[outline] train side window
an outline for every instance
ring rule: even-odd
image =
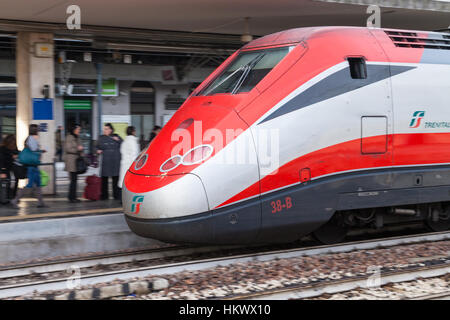
[[[354,79],[366,79],[367,77],[367,70],[366,63],[364,59],[365,58],[348,58],[348,60],[350,68],[351,77]]]

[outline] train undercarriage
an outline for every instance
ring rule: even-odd
[[[436,232],[450,230],[450,202],[440,202],[438,203],[421,204],[393,207],[387,207],[349,210],[336,212],[330,220],[313,233],[313,236],[319,241],[325,244],[330,244],[339,242],[343,240],[351,228],[370,228],[379,229],[393,224],[406,223],[423,222],[428,229]]]

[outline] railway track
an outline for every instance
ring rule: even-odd
[[[419,297],[411,299],[409,300],[450,300],[450,290],[443,293],[426,295]]]
[[[24,276],[33,273],[44,273],[67,270],[65,269],[75,263],[81,268],[93,266],[98,264],[107,265],[135,261],[141,261],[158,258],[170,257],[195,253],[209,252],[233,248],[239,248],[239,245],[229,246],[187,246],[166,244],[166,245],[154,248],[140,248],[107,253],[97,253],[72,257],[66,257],[22,263],[15,263],[4,266],[0,266],[0,280],[9,277]],[[408,225],[402,225],[386,228],[383,232],[404,232],[407,230],[419,233],[424,230],[421,224],[412,224]],[[354,230],[349,232],[349,236],[354,239],[363,236],[381,237],[384,235],[380,231],[371,229],[363,229],[359,230]],[[252,245],[246,247],[263,247],[260,245]],[[310,246],[310,243],[305,244]]]
[[[304,256],[348,252],[357,250],[372,249],[384,247],[390,247],[405,244],[409,244],[450,239],[450,231],[407,236],[403,236],[351,242],[335,245],[316,246],[305,248],[299,248],[289,249],[260,253],[240,254],[232,256],[202,259],[140,267],[109,271],[90,274],[80,274],[79,282],[79,287],[87,287],[119,280],[123,280],[168,274],[185,271],[198,271],[219,266],[225,266],[237,263],[243,263],[253,261],[266,261],[276,259],[284,259]],[[47,279],[1,286],[0,289],[0,298],[9,298],[26,295],[36,292],[67,290],[68,275],[54,279]],[[120,259],[132,259],[130,258],[120,257]],[[101,262],[96,259],[95,264]],[[58,269],[64,269],[62,265]],[[51,268],[58,268],[55,265]],[[65,267],[70,262],[66,262]],[[26,269],[22,269],[23,274]],[[177,248],[174,252],[181,249]],[[94,263],[93,260],[88,263]]]
[[[230,298],[229,300],[236,300],[240,299],[253,300],[278,300],[301,299],[309,299],[328,294],[344,293],[350,291],[362,288],[372,288],[368,283],[368,277],[361,277],[358,279],[349,279],[337,281],[332,281],[315,285],[303,286],[298,286],[265,292],[261,292],[248,295],[243,295]],[[450,273],[450,261],[444,265],[434,266],[429,266],[412,270],[382,273],[377,284],[377,288],[388,284],[402,283],[419,279],[425,279],[438,277]],[[441,299],[450,296],[450,291],[442,293],[426,295],[415,298],[410,300],[424,300]]]
[[[86,268],[101,265],[110,265],[138,261],[143,261],[164,258],[182,256],[197,253],[203,253],[216,251],[220,249],[231,248],[233,247],[219,247],[215,246],[201,247],[177,246],[168,246],[160,248],[137,250],[126,252],[103,254],[96,255],[91,257],[80,257],[68,258],[51,261],[43,261],[31,264],[13,265],[0,268],[0,281],[5,278],[25,276],[32,274],[39,274],[52,272],[63,271],[75,264],[80,268]]]

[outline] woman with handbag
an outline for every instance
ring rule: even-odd
[[[66,137],[64,150],[65,154],[64,158],[65,160],[65,170],[69,173],[70,177],[70,184],[68,198],[71,203],[81,202],[77,197],[77,184],[78,174],[83,173],[81,166],[83,165],[76,162],[84,162],[82,155],[83,147],[81,141],[79,137],[81,126],[76,124],[71,127],[68,137]]]
[[[46,150],[41,149],[39,142],[39,131],[38,125],[32,123],[29,127],[29,135],[25,141],[25,147],[23,151],[19,154],[19,161],[23,164],[27,166],[27,175],[28,183],[26,187],[18,190],[16,197],[11,201],[12,206],[17,209],[19,208],[17,205],[20,199],[25,193],[26,188],[33,189],[35,195],[38,200],[38,207],[46,207],[42,197],[41,184],[40,172],[38,168],[40,161],[40,157],[42,153],[46,152]]]

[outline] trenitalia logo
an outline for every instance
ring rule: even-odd
[[[131,206],[131,213],[138,214],[140,210],[140,207],[144,199],[144,196],[134,196],[132,202],[133,202]]]
[[[416,111],[413,113],[413,117],[409,126],[411,128],[415,128],[419,127],[421,123],[421,119],[424,117],[425,113],[425,111]]]

